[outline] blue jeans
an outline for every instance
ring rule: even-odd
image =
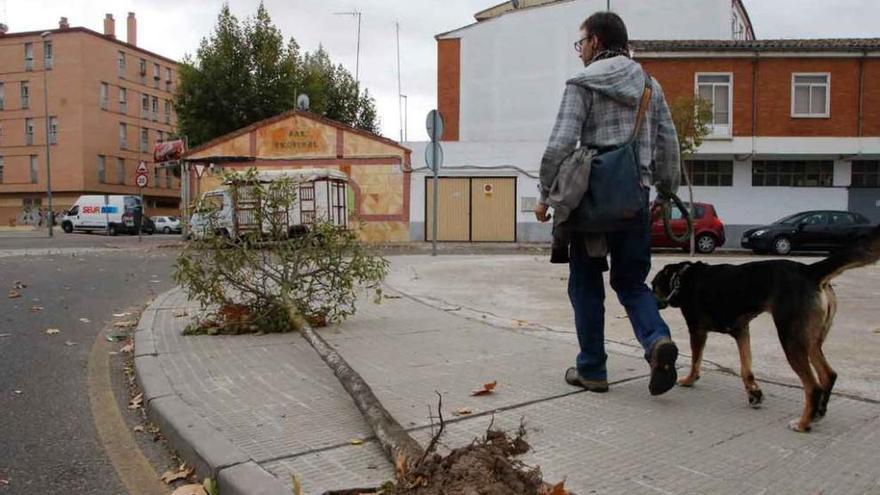
[[[611,285],[625,309],[637,339],[645,350],[645,358],[649,360],[651,348],[658,339],[671,336],[669,328],[660,315],[657,303],[651,291],[645,283],[651,267],[650,236],[650,225],[646,217],[644,227],[606,234],[611,263]],[[583,240],[576,236],[572,241],[570,252],[570,272],[568,288],[569,297],[574,310],[576,328],[580,351],[576,359],[576,367],[583,378],[594,380],[607,380],[606,362],[607,358],[604,347],[604,306],[605,292],[603,274],[607,266],[605,259],[588,257]]]

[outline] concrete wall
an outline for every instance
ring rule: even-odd
[[[582,66],[572,45],[579,39],[579,25],[591,13],[605,9],[605,0],[575,0],[512,12],[447,34],[442,38],[460,38],[460,65],[449,59],[455,53],[451,46],[447,54],[441,45],[438,60],[439,87],[446,88],[444,81],[460,80],[460,141],[500,141],[524,139],[544,139],[549,135],[565,81]],[[613,9],[625,19],[631,39],[732,39],[732,6],[730,0],[670,0],[646,2],[642,0],[615,0]],[[455,94],[440,92],[438,101],[441,112],[453,108]]]

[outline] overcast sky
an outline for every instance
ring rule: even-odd
[[[436,45],[433,35],[471,23],[475,12],[496,4],[501,0],[264,0],[273,20],[286,37],[294,36],[305,51],[323,44],[334,60],[355,72],[357,21],[355,17],[333,14],[357,9],[362,12],[360,68],[360,79],[376,98],[384,135],[398,140],[400,134],[399,127],[395,22],[400,23],[400,54],[402,93],[408,95],[408,140],[425,141],[424,117],[436,103]],[[104,13],[114,13],[118,38],[125,39],[125,18],[128,11],[135,11],[138,19],[138,42],[141,47],[178,60],[195,51],[201,38],[212,30],[223,0],[0,0],[0,20],[8,25],[11,32],[56,28],[59,17],[66,16],[72,26],[83,26],[102,32]],[[880,1],[870,0],[745,0],[758,38],[825,37],[879,37]],[[242,18],[254,13],[259,0],[229,0],[233,13]]]

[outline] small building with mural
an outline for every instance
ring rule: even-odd
[[[396,142],[305,111],[292,110],[212,140],[187,151],[182,158],[189,164],[189,197],[195,199],[205,192],[221,187],[220,170],[231,169],[285,170],[307,168],[328,168],[344,172],[349,178],[348,210],[351,216],[350,226],[358,231],[361,239],[368,242],[403,242],[409,240],[411,151]]]

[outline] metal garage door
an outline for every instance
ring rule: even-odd
[[[481,242],[514,242],[516,238],[516,177],[441,177],[439,181],[438,241]],[[432,240],[433,178],[426,178],[426,210],[426,241]]]

